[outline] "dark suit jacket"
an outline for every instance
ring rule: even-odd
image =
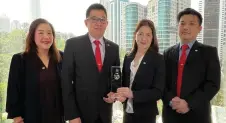
[[[36,71],[35,69],[35,65],[33,64],[34,54],[29,54],[19,53],[14,55],[13,56],[11,62],[9,75],[8,84],[7,94],[6,111],[8,114],[8,118],[11,119],[20,116],[23,118],[25,123],[40,123],[40,117],[42,116],[41,111],[41,107],[39,95],[40,94],[39,81],[39,72],[41,71]],[[61,64],[63,64],[61,62],[57,64],[57,71],[58,79],[60,79]],[[63,56],[63,52],[60,52],[61,56]],[[62,118],[63,120],[63,115]]]
[[[179,114],[174,111],[169,105],[170,100],[176,96],[176,91],[177,75],[179,55],[179,44],[171,47],[164,52],[164,55],[166,67],[166,84],[165,93],[163,97],[164,106],[163,109],[163,119],[164,123],[182,123],[180,122],[187,123],[211,123],[211,110],[210,101],[215,95],[218,91],[220,87],[220,66],[217,51],[215,47],[205,45],[195,41],[190,51],[185,64],[184,68],[182,84],[181,91],[181,98],[187,102],[190,109],[189,113],[183,114]]]
[[[159,54],[152,50],[148,50],[144,56],[137,71],[133,82],[132,89],[134,98],[133,99],[133,106],[134,114],[138,116],[145,116],[150,117],[152,118],[158,114],[157,103],[158,100],[162,97],[164,88],[165,80],[165,70],[163,56]],[[130,81],[130,75],[131,71],[130,68],[131,63],[135,57],[135,53],[131,53],[131,54],[125,56],[123,67],[123,86],[125,87],[129,87]],[[124,108],[126,108],[126,105],[124,105]],[[139,120],[142,122],[142,119]],[[126,104],[127,102],[123,103]]]
[[[103,66],[101,72],[99,72],[96,64],[95,57],[88,34],[69,39],[66,44],[63,62],[62,75],[63,100],[65,108],[65,116],[67,120],[71,120],[75,118],[80,117],[83,123],[93,123],[99,116],[104,123],[110,123],[112,115],[112,104],[107,104],[109,103],[104,102],[103,98],[110,92],[110,72],[111,66],[120,65],[119,54],[119,49],[118,45],[104,38],[105,46],[105,54]]]

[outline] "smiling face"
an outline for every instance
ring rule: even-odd
[[[180,19],[179,21],[178,30],[180,38],[183,43],[188,43],[193,41],[197,39],[196,38],[199,32],[200,32],[202,28],[199,23],[199,20],[197,16],[190,14],[186,14],[188,15],[183,15]]]
[[[95,38],[97,39],[101,38],[104,34],[105,31],[108,24],[107,17],[104,11],[102,10],[94,9],[90,11],[89,15],[85,21],[85,24],[88,29],[90,35]]]
[[[37,50],[49,50],[49,49],[53,43],[54,39],[54,38],[53,34],[52,29],[49,24],[45,23],[42,23],[38,25],[35,31],[35,43],[37,47]]]
[[[137,31],[136,36],[136,42],[139,50],[140,49],[147,50],[151,45],[153,37],[151,28],[148,26],[143,26]]]

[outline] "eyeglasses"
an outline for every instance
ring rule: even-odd
[[[99,18],[94,16],[86,19],[92,20],[91,21],[92,23],[96,23],[100,22],[100,23],[104,24],[108,21],[107,20],[106,18]]]

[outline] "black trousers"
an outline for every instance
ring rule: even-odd
[[[99,115],[97,119],[95,122],[96,123],[103,123]]]
[[[132,114],[124,112],[124,114],[123,123],[156,123],[156,116],[141,115],[133,114],[132,112]]]

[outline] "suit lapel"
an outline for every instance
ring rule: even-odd
[[[83,51],[84,55],[84,56],[87,60],[88,62],[89,60],[91,65],[92,63],[92,66],[95,66],[96,73],[97,71],[99,74],[98,66],[97,68],[96,62],[95,55],[93,51],[92,45],[88,35],[88,33],[83,37],[85,38],[84,41],[84,53]]]
[[[177,79],[178,69],[179,55],[179,44],[175,45],[172,49],[172,51],[170,55],[172,58],[172,65],[171,63],[172,67],[171,65],[172,69],[173,67],[172,71],[169,72],[173,72],[168,74],[172,74],[172,83],[171,84],[173,89],[171,90],[176,90],[176,84],[174,83],[177,83]]]
[[[150,61],[148,61],[149,57],[150,56],[152,51],[150,50],[151,51],[148,50],[144,55],[142,60],[141,61],[136,73],[134,77],[133,84],[132,83],[132,88],[136,85],[136,81],[139,76],[139,75],[143,69],[145,69],[147,65],[147,63],[150,63]],[[134,59],[135,55],[134,56],[132,60]],[[132,62],[131,60],[130,64]]]
[[[188,63],[191,62],[195,60],[195,59],[199,57],[198,53],[199,55],[198,51],[199,53],[199,49],[200,43],[196,41],[195,41],[188,55],[186,60],[186,64],[190,64]]]
[[[173,60],[176,64],[177,65],[179,61],[179,44],[178,44],[174,46],[172,52],[172,56]]]
[[[109,42],[110,41],[108,41],[104,38],[103,38],[105,45],[105,53],[103,62],[102,71],[103,72],[106,68],[109,58],[110,55],[111,57],[110,52],[111,54],[110,50],[111,46]]]
[[[100,72],[99,71],[97,66],[96,63],[95,55],[93,51],[92,45],[89,38],[88,33],[85,35],[86,40],[85,38],[85,46],[83,46],[88,48],[84,50],[87,50],[84,52],[87,52],[87,56],[91,56],[87,58],[91,58],[88,60],[93,63],[92,64],[95,66],[97,72],[100,73],[103,73],[103,72],[106,68],[107,64],[109,60],[110,55],[111,57],[111,51],[110,53],[111,47],[111,46],[109,42],[109,41],[104,38],[103,38],[105,45],[105,53],[103,62],[102,71]]]
[[[126,86],[127,87],[129,87],[130,83],[130,77],[131,70],[130,69],[131,63],[133,60],[135,56],[135,53],[130,53],[132,54],[128,55],[126,62],[127,61],[125,68],[126,68],[126,73],[128,73],[128,76],[129,80],[128,78],[129,81],[127,81]],[[124,59],[124,61],[125,61],[125,60]]]
[[[193,45],[188,55],[186,61],[186,65],[185,63],[183,74],[186,75],[190,73],[188,72],[192,72],[188,69],[189,67],[190,66],[196,64],[197,60],[201,59],[200,58],[200,54],[201,50],[200,52],[201,48],[200,50],[201,45],[200,43],[196,41]],[[186,96],[188,92],[189,93],[188,89],[190,84],[192,83],[190,81],[182,80],[181,94],[182,98],[185,94]]]

